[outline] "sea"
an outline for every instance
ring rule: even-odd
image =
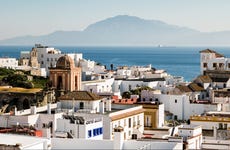
[[[143,47],[108,47],[78,46],[49,46],[60,50],[64,53],[82,53],[84,59],[91,60],[95,61],[101,64],[106,66],[109,70],[112,63],[115,69],[118,66],[145,66],[151,64],[153,68],[162,69],[174,76],[183,76],[185,81],[191,81],[200,74],[200,55],[199,51],[209,48],[218,52],[229,58],[230,56],[230,47]],[[0,57],[9,57],[20,58],[20,51],[30,51],[33,46],[0,46]]]

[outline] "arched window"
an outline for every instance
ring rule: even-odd
[[[62,85],[63,87],[62,82],[62,76],[58,76],[57,87],[57,89],[62,89],[63,88]]]

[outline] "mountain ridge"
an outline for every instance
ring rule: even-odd
[[[94,23],[89,25],[84,30],[78,31],[63,31],[61,30],[53,32],[52,33],[39,36],[30,36],[32,35],[21,36],[0,41],[0,45],[32,45],[36,43],[41,43],[47,45],[72,45],[105,46],[111,46],[109,45],[119,46],[134,45],[132,46],[145,45],[149,46],[164,45],[182,46],[191,45],[230,45],[227,39],[230,38],[230,31],[206,32],[202,32],[186,27],[182,27],[165,23],[165,22],[158,20],[151,20],[143,19],[135,16],[121,15],[111,17]]]

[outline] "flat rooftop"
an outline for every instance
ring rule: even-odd
[[[0,144],[10,145],[14,145],[18,144],[22,147],[30,146],[31,145],[38,144],[48,139],[43,138],[41,138],[30,136],[23,135],[7,134],[1,134],[0,132]]]

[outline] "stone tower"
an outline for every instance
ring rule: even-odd
[[[50,73],[50,80],[52,83],[52,87],[55,87],[57,90],[72,91],[80,90],[81,88],[81,68],[77,67],[75,67],[73,59],[67,55],[65,55],[61,57],[57,60],[56,67],[52,68],[49,69]]]
[[[30,51],[30,56],[29,65],[34,68],[40,68],[40,64],[38,62],[38,56],[37,49],[36,48],[32,48],[31,53]]]

